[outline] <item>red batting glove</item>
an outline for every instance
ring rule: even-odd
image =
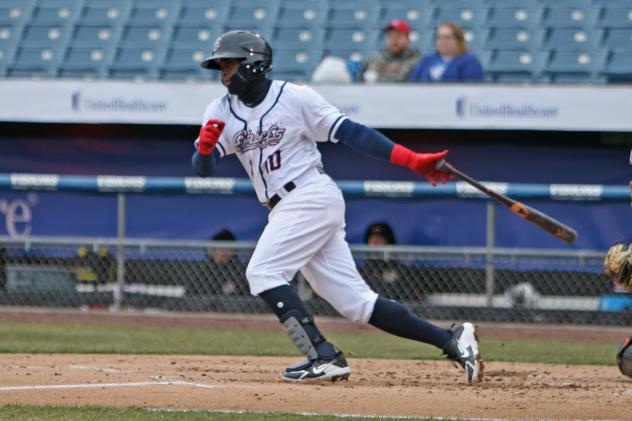
[[[426,177],[433,186],[437,186],[437,178],[441,183],[445,184],[447,179],[451,179],[455,176],[445,171],[436,169],[436,163],[448,154],[448,149],[438,153],[423,154],[415,152],[401,145],[396,144],[393,148],[391,153],[390,162],[399,165],[410,168],[413,171]]]
[[[197,148],[198,153],[205,155],[210,155],[215,147],[224,128],[225,124],[224,122],[219,120],[212,119],[208,120],[205,126],[201,128],[199,135],[199,140]]]

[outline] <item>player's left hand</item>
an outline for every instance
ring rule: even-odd
[[[199,135],[199,140],[197,148],[198,152],[203,155],[210,155],[215,147],[219,139],[226,123],[220,120],[211,119],[207,121],[206,125],[201,128]]]

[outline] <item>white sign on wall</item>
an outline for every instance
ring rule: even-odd
[[[321,94],[353,119],[373,127],[386,128],[451,129],[567,130],[574,131],[632,131],[632,87],[585,86],[579,87],[547,85],[528,86],[476,85],[428,85],[414,84],[372,85],[348,84],[344,85],[311,85]],[[200,124],[204,110],[211,100],[226,93],[226,89],[219,83],[138,82],[106,81],[48,81],[0,80],[0,121],[37,122],[171,124]]]

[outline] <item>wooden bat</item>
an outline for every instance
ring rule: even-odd
[[[466,182],[493,199],[509,208],[513,212],[551,234],[564,242],[571,244],[575,242],[577,237],[576,231],[570,227],[539,211],[522,203],[516,201],[500,193],[494,191],[488,188],[478,181],[463,173],[442,159],[437,161],[436,168],[449,173]]]

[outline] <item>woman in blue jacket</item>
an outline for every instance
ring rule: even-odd
[[[436,34],[436,52],[421,59],[409,75],[408,80],[412,82],[477,82],[483,80],[483,69],[478,59],[474,54],[470,53],[466,44],[464,32],[460,26],[452,22],[444,22],[437,27]]]

